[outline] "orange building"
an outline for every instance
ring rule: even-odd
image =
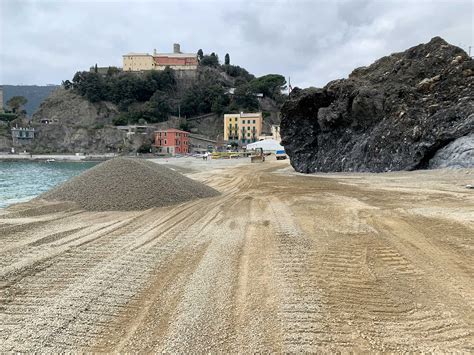
[[[154,131],[154,145],[158,150],[159,153],[174,155],[179,154],[185,154],[189,153],[189,134],[188,132],[172,128],[167,129]]]

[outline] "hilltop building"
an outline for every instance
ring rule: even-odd
[[[163,70],[168,66],[173,69],[178,70],[196,70],[198,65],[197,54],[191,53],[182,53],[180,49],[180,45],[176,43],[173,47],[173,53],[157,53],[155,48],[153,55],[146,53],[129,53],[123,56],[123,71],[136,71],[159,70]]]
[[[224,114],[224,140],[237,143],[239,145],[243,145],[257,141],[259,136],[261,135],[263,122],[262,112],[252,113],[245,113],[241,112],[236,114]]]
[[[174,155],[179,154],[187,154],[189,151],[189,134],[188,132],[172,128],[167,128],[169,129],[158,130],[154,132],[154,145],[158,150],[159,153]]]

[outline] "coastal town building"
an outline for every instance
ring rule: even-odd
[[[11,129],[12,141],[14,146],[19,146],[26,145],[31,143],[35,136],[35,129],[30,127],[24,128],[26,127],[19,127],[17,126]]]
[[[189,134],[188,132],[172,128],[167,128],[169,129],[158,130],[154,132],[154,145],[157,149],[158,153],[174,155],[179,154],[185,154],[189,153]]]
[[[263,121],[262,112],[252,113],[245,113],[241,112],[236,114],[224,114],[224,139],[230,143],[235,143],[239,145],[243,145],[257,141],[259,136],[262,134],[262,129]]]
[[[173,53],[158,53],[155,48],[153,54],[143,53],[129,53],[123,56],[123,71],[133,71],[131,72],[154,70],[164,70],[167,66],[175,70],[196,70],[198,65],[197,53],[182,53],[180,49],[180,45],[176,43],[173,47]]]
[[[280,125],[272,125],[271,127],[271,131],[273,139],[279,142],[281,142]]]

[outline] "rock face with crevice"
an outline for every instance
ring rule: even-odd
[[[384,57],[369,66],[355,69],[348,78],[330,82],[323,89],[311,88],[303,90],[295,89],[283,107],[281,127],[282,142],[296,171],[308,173],[319,171],[356,171],[379,172],[397,170],[409,170],[433,167],[452,166],[471,167],[473,163],[469,146],[473,141],[469,137],[474,131],[474,61],[461,49],[436,36],[428,43],[415,46],[403,52]],[[455,157],[457,164],[450,164],[449,157]]]

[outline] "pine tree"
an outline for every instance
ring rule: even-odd
[[[230,65],[230,57],[228,53],[226,53],[225,58],[225,65]]]
[[[203,57],[204,56],[203,51],[202,49],[199,49],[197,53],[198,58],[200,61]]]

